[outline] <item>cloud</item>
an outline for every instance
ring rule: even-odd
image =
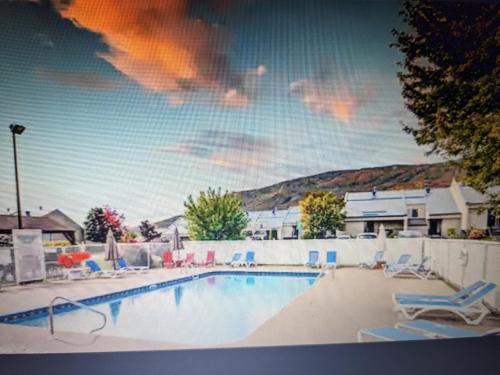
[[[40,45],[51,48],[54,48],[55,44],[54,43],[47,34],[41,33],[37,33],[33,34],[34,39],[38,41],[40,44]]]
[[[57,70],[38,67],[34,69],[34,73],[37,78],[49,81],[54,81],[60,84],[80,87],[85,89],[100,90],[104,91],[117,89],[122,84],[118,81],[113,79],[106,79],[97,74],[90,72],[76,72]]]
[[[166,94],[173,105],[181,105],[195,96],[191,93],[203,90],[222,97],[219,102],[223,105],[227,103],[232,106],[239,104],[243,106],[248,104],[243,98],[244,94],[250,100],[250,95],[246,94],[245,74],[240,74],[232,70],[226,53],[230,44],[230,35],[224,28],[208,24],[200,20],[189,18],[189,0],[167,0],[133,1],[125,2],[121,0],[74,0],[70,2],[59,0],[55,6],[62,16],[71,20],[78,26],[100,33],[110,48],[109,52],[99,54],[99,56],[109,62],[118,70],[149,90]],[[258,75],[264,74],[265,68],[260,67],[255,70]],[[231,91],[236,89],[238,97]]]
[[[333,76],[329,73],[321,72],[318,77],[311,79],[302,79],[292,82],[289,86],[289,92],[297,97],[307,106],[315,111],[328,114],[337,120],[343,123],[349,123],[355,118],[360,107],[364,105],[369,98],[373,96],[373,91],[370,84],[365,84],[359,90],[352,85],[348,85],[340,80],[335,80]]]
[[[268,166],[272,162],[276,146],[271,142],[264,138],[238,132],[218,131],[202,131],[193,136],[190,140],[168,145],[159,149],[160,152],[176,154],[181,154],[193,157],[219,167],[236,172],[243,172],[249,168],[256,168]]]

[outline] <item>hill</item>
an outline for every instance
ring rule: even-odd
[[[245,210],[263,210],[275,208],[286,208],[297,205],[301,198],[307,193],[313,191],[332,191],[339,195],[343,195],[347,191],[351,192],[370,191],[375,185],[378,190],[397,189],[409,189],[422,188],[426,182],[431,188],[449,186],[456,171],[455,167],[445,163],[437,163],[435,164],[405,165],[394,165],[353,170],[345,170],[325,172],[320,174],[285,181],[269,186],[257,189],[236,192],[242,199]]]

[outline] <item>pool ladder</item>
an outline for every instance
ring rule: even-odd
[[[52,299],[48,306],[49,322],[49,327],[51,336],[55,337],[54,322],[54,313],[53,308],[54,302],[58,300],[62,300],[66,302],[76,306],[93,312],[99,315],[103,318],[103,324],[97,328],[90,331],[89,334],[96,332],[104,328],[107,322],[107,318],[105,314],[82,303],[60,296],[56,296],[56,297]]]

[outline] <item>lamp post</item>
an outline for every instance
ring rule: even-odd
[[[19,182],[18,163],[17,156],[17,152],[16,135],[20,135],[24,132],[26,128],[22,125],[16,124],[11,124],[9,127],[12,133],[13,144],[14,160],[15,169],[16,189],[17,206],[18,216],[18,229],[22,229],[22,215]]]

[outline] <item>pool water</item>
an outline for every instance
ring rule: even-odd
[[[153,291],[98,304],[91,307],[106,314],[108,321],[104,329],[96,334],[123,337],[192,344],[221,344],[241,340],[270,318],[313,284],[316,278],[304,276],[263,276],[233,275],[214,275],[163,288],[159,288]],[[56,314],[54,318],[55,330],[87,333],[101,324],[103,318],[85,308]],[[22,320],[18,324],[41,327],[48,327],[47,316],[28,320]]]

